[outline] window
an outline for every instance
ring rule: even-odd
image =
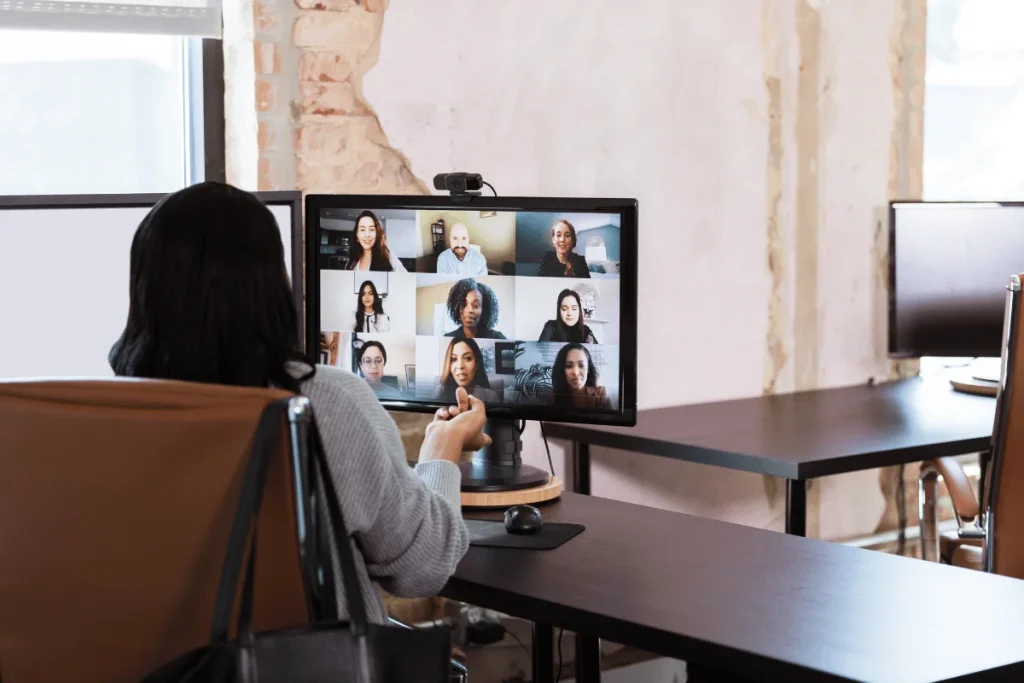
[[[0,30],[0,195],[169,192],[203,179],[201,39],[180,36]]]
[[[1024,24],[1024,0],[928,0],[927,43],[924,114],[924,149],[923,184],[924,198],[931,200],[973,200],[1024,199]]]

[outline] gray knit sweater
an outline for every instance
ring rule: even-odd
[[[374,582],[390,594],[399,597],[424,597],[438,594],[468,549],[468,531],[461,515],[460,492],[461,476],[458,466],[444,460],[420,463],[413,469],[408,466],[397,425],[380,404],[370,387],[360,378],[337,368],[317,366],[315,375],[300,388],[310,400],[321,435],[345,521],[357,544],[356,560],[358,577],[370,621],[382,624],[386,619],[385,609]],[[341,614],[346,614],[340,576],[336,570],[336,583]]]

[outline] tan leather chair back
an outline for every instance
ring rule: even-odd
[[[0,382],[0,679],[5,683],[71,682],[80,683],[134,683],[157,666],[208,640],[217,585],[251,438],[266,403],[290,396],[286,392],[177,382],[120,379],[116,380]],[[272,459],[258,525],[259,537],[254,589],[254,627],[261,629],[308,624],[308,609],[300,562],[288,433],[285,429],[279,456]]]
[[[1007,289],[1004,324],[1001,379],[997,399],[997,407],[993,433],[992,472],[983,507],[986,511],[988,534],[985,552],[985,569],[994,573],[1024,579],[1024,328],[1024,316],[1021,311],[1021,276],[1011,276]]]

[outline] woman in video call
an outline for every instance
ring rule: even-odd
[[[434,398],[449,401],[459,388],[465,389],[469,394],[488,404],[497,403],[501,400],[497,392],[490,388],[490,383],[485,370],[482,355],[478,344],[471,338],[465,339],[451,339],[443,362],[439,387]]]
[[[372,281],[366,280],[361,286],[357,301],[354,331],[364,333],[386,333],[390,331],[390,320],[388,315],[383,312],[382,299],[379,295],[375,285]]]
[[[580,297],[574,290],[564,289],[558,296],[556,308],[556,319],[547,321],[544,326],[538,341],[543,342],[572,342],[592,344],[599,344],[590,328],[584,324]]]
[[[357,363],[360,373],[379,398],[393,398],[398,399],[403,398],[402,390],[382,382],[387,361],[387,351],[380,341],[367,341],[362,345],[357,353]]]
[[[364,271],[388,271],[407,272],[405,267],[388,248],[385,234],[381,224],[376,215],[370,211],[363,211],[357,218],[355,227],[354,236],[350,246],[350,256],[347,266],[347,270]]]
[[[604,386],[599,385],[599,372],[593,364],[589,350],[580,343],[570,343],[560,349],[552,369],[552,384],[553,402],[556,407],[578,409],[595,409],[612,410],[613,406]]]
[[[284,251],[278,226],[271,211],[251,194],[222,183],[205,182],[162,198],[141,222],[130,246],[129,309],[125,329],[110,351],[109,360],[115,375],[261,388],[273,387],[309,398],[323,442],[331,479],[356,548],[357,574],[370,621],[385,624],[387,616],[378,588],[398,597],[435,596],[448,580],[468,548],[468,532],[461,515],[459,462],[463,451],[480,449],[491,441],[481,432],[486,419],[483,402],[461,390],[456,397],[458,404],[439,410],[427,428],[415,469],[408,466],[399,429],[364,381],[349,371],[314,364],[300,350],[297,312],[284,261]],[[343,590],[336,590],[341,617],[347,614]],[[126,486],[144,486],[145,482],[125,482]]]
[[[551,228],[551,241],[554,251],[545,252],[539,267],[538,276],[545,277],[563,277],[590,278],[589,268],[585,257],[573,251],[577,244],[577,238],[574,226],[566,220],[557,220]]]
[[[447,308],[450,319],[460,326],[444,336],[457,338],[455,339],[477,338],[506,339],[505,335],[493,329],[497,322],[499,314],[499,306],[496,294],[490,287],[471,278],[457,281],[450,290],[447,301]]]

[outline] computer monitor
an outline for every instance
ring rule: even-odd
[[[111,347],[123,330],[127,318],[130,248],[137,226],[163,194],[137,194],[133,195],[86,195],[0,196],[0,379],[31,377],[109,377],[113,375],[107,359]],[[295,280],[301,269],[301,192],[264,192],[256,194],[273,213],[281,230],[287,266],[296,287],[296,304],[301,317],[301,283]]]
[[[895,358],[930,356],[995,358],[1000,357],[1006,289],[1010,275],[1024,272],[1024,202],[945,202],[895,201],[890,203],[889,334],[889,354]],[[993,372],[987,372],[985,379],[998,379],[998,365],[992,363]]]
[[[486,402],[493,445],[464,467],[463,490],[480,491],[526,488],[546,482],[547,474],[519,463],[518,420],[535,420],[633,425],[636,419],[637,204],[634,199],[488,197],[307,195],[305,202],[307,263],[306,286],[307,351],[319,353],[318,362],[344,368],[365,377],[387,408],[428,413],[453,402],[455,387],[463,386]]]

